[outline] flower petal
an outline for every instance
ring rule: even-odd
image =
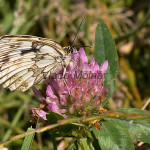
[[[91,70],[91,68],[88,63],[84,63],[82,69],[83,72],[82,73],[86,72],[90,72]]]
[[[41,94],[39,90],[37,90],[35,86],[32,86],[32,89],[35,95],[41,103],[42,102],[46,99],[41,95]]]
[[[40,109],[40,113],[39,111],[41,117],[45,120],[48,120],[46,119],[46,115],[47,113],[45,111],[41,110]]]
[[[79,53],[80,57],[80,61],[83,63],[88,63],[88,59],[83,48],[80,48]]]
[[[47,88],[46,92],[47,96],[52,97],[50,96],[54,95],[54,93],[50,85],[48,85]]]
[[[60,111],[58,105],[55,103],[50,103],[47,107],[48,109],[52,111],[60,114]]]
[[[108,66],[108,60],[107,60],[105,61],[101,64],[101,65],[99,69],[100,70],[102,74],[106,73]]]

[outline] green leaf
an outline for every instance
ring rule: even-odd
[[[109,87],[108,95],[106,99],[103,102],[103,106],[107,103],[109,99],[112,95],[114,91],[116,86],[116,82],[115,79],[118,73],[118,58],[117,51],[116,51],[114,39],[113,39],[111,34],[107,26],[103,23],[100,23],[97,25],[95,37],[95,42],[94,55],[95,59],[98,63],[100,65],[106,60],[108,60],[109,66],[106,75],[105,79],[105,83],[104,85],[105,87]]]
[[[54,124],[58,122],[59,120],[63,120],[65,118],[63,116],[59,114],[52,111],[51,112],[50,110],[46,116],[47,119],[50,124]]]
[[[30,150],[31,148],[34,137],[35,133],[34,133],[27,135],[24,140],[21,150]],[[35,129],[31,128],[28,128],[27,132],[33,131]]]
[[[77,148],[77,142],[74,141],[72,142],[71,143],[67,148],[67,150],[76,150]]]
[[[81,134],[83,133],[79,132],[79,129],[81,129],[86,126],[82,124],[73,123],[69,123],[61,126],[59,126],[58,130],[59,128],[59,133],[64,135],[65,136],[72,136],[76,137],[80,135],[79,134],[83,135]]]
[[[91,141],[86,138],[81,138],[79,139],[78,140],[78,146],[81,147],[82,150],[94,150],[94,148],[91,142],[89,142]]]
[[[116,82],[114,79],[112,82],[111,80],[111,84],[110,82],[108,86],[105,85],[104,87],[108,87],[109,89],[108,90],[108,94],[105,100],[103,100],[102,105],[103,108],[107,103],[113,94],[116,88]],[[106,78],[105,82],[106,81],[105,83],[108,81],[107,78]],[[107,73],[106,77],[107,77],[107,74],[109,76]]]
[[[60,125],[57,129],[58,133],[64,136],[78,136],[77,132],[75,132],[76,130],[80,128],[85,127],[85,126],[84,124],[74,123],[67,123],[69,124]],[[63,120],[64,118],[63,116],[59,114],[52,111],[49,111],[47,115],[46,114],[47,121],[48,119],[49,124],[53,124],[58,123],[59,120]]]
[[[102,150],[134,150],[134,146],[132,142],[132,140],[126,128],[125,128],[119,124],[118,124],[114,122],[108,121],[104,121],[100,123],[102,123],[102,128],[101,130],[97,130],[94,126],[92,129],[95,136],[98,140],[100,146]]]
[[[135,108],[123,108],[119,109],[116,109],[116,111],[124,112],[125,113],[132,113],[145,114],[147,113],[147,111]]]
[[[110,119],[105,119],[114,122],[121,125],[127,129],[133,140],[141,141],[145,143],[150,143],[150,119],[136,120],[129,120],[131,121],[116,119],[108,118]],[[146,112],[146,111],[138,109],[135,109],[130,108],[126,109],[120,109],[118,110],[126,113],[134,113],[145,114]]]
[[[67,124],[62,126],[59,126],[59,133],[63,134],[64,135],[72,136],[76,136],[79,134],[75,133],[76,135],[73,134],[73,130],[79,128],[79,127],[70,123]]]

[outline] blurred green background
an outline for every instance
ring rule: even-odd
[[[110,110],[125,107],[131,107],[142,108],[150,96],[150,0],[80,0],[0,0],[0,37],[7,34],[20,35],[34,35],[52,39],[58,42],[63,46],[69,46],[73,40],[73,39],[85,12],[87,12],[86,18],[81,27],[78,35],[75,41],[75,44],[92,46],[93,48],[86,48],[85,51],[89,58],[89,62],[93,57],[94,44],[96,24],[100,21],[105,22],[109,28],[115,40],[117,50],[119,57],[119,62],[120,66],[119,73],[117,80],[117,88],[113,96],[106,107]],[[25,132],[27,127],[31,126],[30,119],[31,112],[30,107],[35,106],[33,107],[40,106],[31,89],[24,93],[18,91],[14,92],[4,89],[0,85],[0,141],[5,141],[17,134]],[[37,136],[32,149],[51,149],[50,135],[49,133],[45,133]],[[22,143],[22,139],[14,142],[8,146],[11,149],[20,149]],[[65,142],[58,138],[58,143],[60,143],[61,149],[66,146],[69,140],[65,141]],[[150,110],[150,106],[148,106],[146,110]]]

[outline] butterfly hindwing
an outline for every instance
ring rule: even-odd
[[[6,88],[8,88],[12,91],[16,90],[20,90],[25,91],[31,87],[32,85],[40,83],[44,80],[49,76],[52,76],[53,74],[58,72],[63,67],[62,64],[62,58],[65,54],[65,53],[62,47],[56,42],[48,39],[36,37],[34,36],[4,36],[0,38],[0,84],[4,84],[2,85]]]

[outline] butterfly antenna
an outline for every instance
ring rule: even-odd
[[[75,45],[73,46],[85,47],[94,48],[91,46],[85,46],[87,45],[83,46],[79,45]]]
[[[80,24],[76,33],[72,42],[71,46],[73,46],[73,44],[77,36],[81,26],[87,14],[87,12],[85,12],[85,13]]]

